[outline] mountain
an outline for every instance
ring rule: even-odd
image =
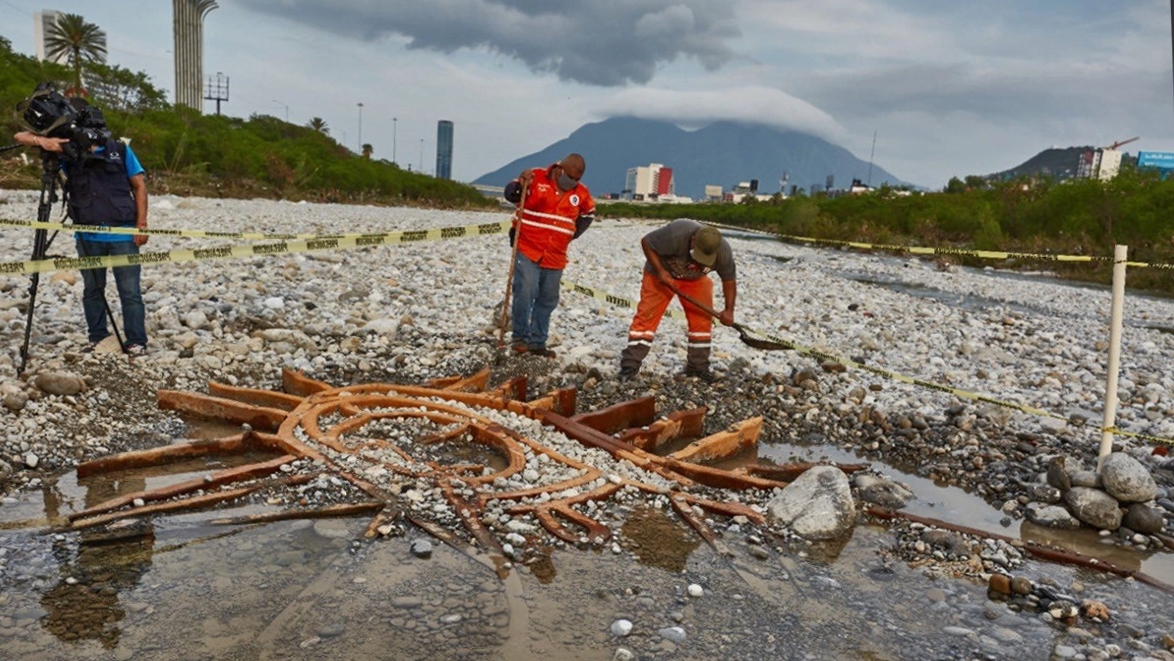
[[[582,154],[587,164],[584,182],[596,197],[623,191],[628,168],[658,163],[672,169],[676,195],[702,199],[706,185],[719,185],[728,191],[738,183],[758,179],[760,193],[773,193],[779,190],[779,180],[785,173],[789,175],[788,192],[792,184],[810,191],[813,186],[823,189],[828,175],[834,175],[835,188],[847,188],[854,178],[869,182],[869,163],[858,159],[847,150],[812,135],[791,131],[783,131],[761,125],[718,122],[696,131],[686,131],[669,122],[625,117],[618,117],[580,127],[569,136],[536,153],[524,156],[478,178],[473,184],[503,186],[527,168],[550,165],[572,151]],[[901,185],[906,183],[874,164],[871,169],[871,184]]]

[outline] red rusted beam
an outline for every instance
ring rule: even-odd
[[[657,457],[664,467],[690,478],[699,483],[714,487],[738,490],[754,488],[765,489],[784,488],[787,484],[771,480],[735,473],[730,471],[677,460],[670,457]]]
[[[385,504],[381,502],[373,502],[341,504],[309,509],[297,509],[227,518],[215,519],[207,522],[211,525],[242,525],[273,522],[297,519],[309,519],[343,517],[383,510]]]
[[[424,386],[445,390],[479,392],[483,391],[487,385],[490,372],[488,368],[485,368],[480,371],[468,377],[450,377],[435,379],[425,382]]]
[[[285,411],[292,411],[304,401],[304,397],[271,391],[236,387],[214,382],[208,382],[209,395],[261,407],[279,409]]]
[[[747,465],[738,469],[752,475],[785,482],[792,482],[809,469],[821,465],[831,465],[849,475],[853,473],[869,469],[872,465],[867,463],[857,464],[842,464],[836,463],[824,464],[809,462],[794,462],[789,464],[774,465],[757,463]]]
[[[287,416],[287,411],[273,408],[255,406],[227,399],[186,392],[163,390],[158,390],[157,399],[159,408],[165,410],[174,410],[207,418],[222,420],[238,424],[248,424],[253,428],[268,431],[277,431]]]
[[[282,376],[283,390],[288,394],[300,396],[308,396],[333,388],[329,384],[306,377],[303,373],[283,367]]]
[[[1034,555],[1049,560],[1106,572],[1136,580],[1158,588],[1169,593],[1174,593],[1174,587],[1139,571],[1121,567],[1109,561],[1048,547],[1032,542],[955,524],[940,520],[900,511],[895,511],[869,505],[865,510],[869,515],[884,519],[902,518],[914,522],[945,529],[981,538],[990,538],[1016,545]]]
[[[661,419],[645,427],[628,429],[618,434],[619,438],[636,446],[643,450],[654,452],[664,445],[679,438],[699,437],[703,432],[704,424],[707,407],[703,407],[682,411],[676,411]]]
[[[583,413],[572,417],[572,421],[607,434],[612,434],[633,427],[641,427],[652,424],[655,418],[655,397],[650,396],[619,403],[596,411]]]
[[[79,464],[76,470],[78,478],[82,478],[99,473],[164,465],[175,462],[213,454],[236,454],[252,451],[269,450],[252,435],[243,433],[235,436],[212,440],[178,444],[138,451],[126,452],[93,460]]]
[[[259,484],[231,490],[208,493],[203,495],[185,499],[151,504],[125,511],[112,512],[74,520],[69,524],[68,529],[74,530],[88,528],[122,519],[173,511],[200,508],[239,498],[259,489],[263,486]]]
[[[764,418],[759,416],[742,421],[720,432],[698,440],[671,455],[672,458],[693,463],[705,463],[729,458],[751,449],[756,449]]]
[[[196,478],[157,489],[141,491],[122,495],[68,516],[72,520],[84,518],[118,509],[133,503],[136,498],[146,501],[155,501],[164,500],[199,490],[209,490],[229,483],[243,481],[270,474],[279,470],[281,465],[294,461],[298,458],[289,454],[264,462],[251,464],[217,472],[202,478]]]

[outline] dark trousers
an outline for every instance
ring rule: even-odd
[[[141,294],[141,266],[129,266],[113,267],[114,278],[121,306],[126,345],[147,345],[147,337],[145,327],[145,309]],[[96,344],[110,335],[107,325],[107,310],[104,298],[107,270],[102,269],[85,269],[81,271],[84,285],[83,308],[88,330],[88,340]],[[139,254],[139,250],[133,241],[90,241],[77,239],[79,257],[96,257],[116,255]]]

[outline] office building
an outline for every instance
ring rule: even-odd
[[[647,166],[638,166],[627,170],[623,195],[626,199],[641,200],[653,200],[663,196],[673,196],[675,192],[671,168],[666,167],[662,164],[653,163]]]
[[[439,120],[438,125],[436,163],[435,176],[440,179],[451,180],[452,155],[453,147],[453,122],[448,120]]]

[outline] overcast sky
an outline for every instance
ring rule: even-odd
[[[1097,145],[1142,136],[1124,150],[1174,151],[1174,83],[1169,0],[820,0],[581,0],[565,3],[542,0],[220,0],[204,21],[204,76],[221,72],[230,78],[230,99],[221,112],[242,117],[261,112],[300,124],[321,116],[335,137],[357,151],[361,140],[374,146],[374,156],[433,171],[437,119],[454,121],[453,177],[466,182],[565,137],[584,124],[623,114],[671,121],[692,129],[722,118],[756,122],[818,134],[868,161],[875,136],[875,162],[902,179],[938,189],[952,177],[1009,169],[1049,146]],[[114,0],[0,0],[0,32],[18,51],[33,54],[33,14],[46,8],[80,14],[107,32],[110,63],[146,73],[174,99],[171,2]]]

